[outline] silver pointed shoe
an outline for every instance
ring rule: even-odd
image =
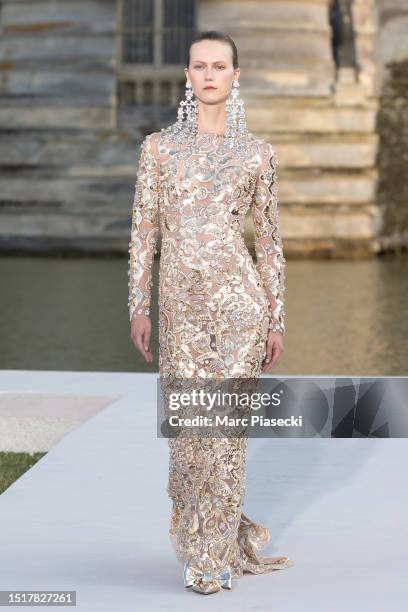
[[[214,570],[214,563],[211,559],[207,558],[203,564],[201,560],[191,560],[185,563],[183,572],[184,584],[185,588],[190,588],[195,591],[202,594],[208,594],[220,591],[222,588],[230,590],[232,587],[232,580],[230,568],[227,566],[220,570]]]

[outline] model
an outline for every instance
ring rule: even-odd
[[[225,33],[210,31],[198,34],[191,43],[186,69],[186,98],[180,102],[177,121],[160,131],[149,134],[142,143],[136,182],[129,253],[129,311],[132,341],[148,363],[154,358],[149,346],[151,332],[150,309],[153,260],[160,226],[162,236],[159,276],[159,369],[161,377],[182,379],[197,378],[256,378],[275,363],[283,349],[284,321],[284,258],[278,218],[276,155],[271,145],[248,131],[243,102],[239,93],[239,74],[237,50],[233,40]],[[288,557],[259,557],[257,551],[269,541],[269,531],[243,514],[247,438],[168,438],[170,454],[168,492],[173,502],[170,533],[177,557],[183,565],[184,586],[205,594],[231,588],[231,578],[242,576],[244,572],[264,573],[294,565]],[[252,213],[257,261],[255,266],[244,241],[244,219],[248,210]]]

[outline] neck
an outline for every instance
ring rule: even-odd
[[[225,102],[215,106],[205,105],[199,102],[198,100],[197,128],[199,132],[221,134],[225,134],[226,130],[226,119]]]

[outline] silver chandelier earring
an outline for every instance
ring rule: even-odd
[[[244,141],[248,135],[245,109],[243,100],[240,95],[239,82],[238,80],[234,79],[231,91],[226,103],[226,111],[227,117],[226,122],[227,126],[226,133],[227,146],[232,148],[237,142]]]
[[[175,125],[176,135],[182,136],[185,129],[187,129],[187,133],[191,135],[195,134],[198,123],[197,119],[198,113],[198,105],[193,92],[191,84],[187,83],[185,87],[185,97],[180,101],[177,116],[177,121]]]

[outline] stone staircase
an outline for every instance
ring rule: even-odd
[[[76,0],[3,1],[0,8],[0,167],[1,171],[0,248],[4,250],[67,251],[127,251],[138,147],[145,134],[175,121],[176,107],[127,107],[118,105],[115,47],[116,2],[105,0],[83,0],[80,12]],[[376,200],[377,171],[376,164],[378,141],[376,132],[377,96],[375,61],[376,12],[374,0],[352,0],[355,65],[333,55],[329,0],[217,1],[198,2],[198,30],[217,28],[229,32],[238,46],[241,71],[241,88],[250,129],[273,144],[279,161],[279,201],[285,251],[288,256],[368,257],[377,252],[382,219]]]

